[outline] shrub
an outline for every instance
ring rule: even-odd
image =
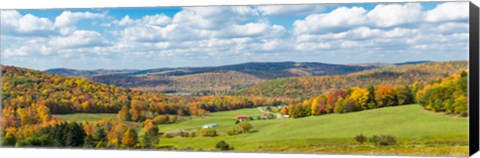
[[[233,135],[242,134],[243,133],[243,129],[238,125],[237,125],[231,130],[227,131],[227,135],[231,135],[229,136]]]
[[[218,135],[216,130],[212,129],[201,129],[200,132],[201,136],[206,137],[214,137]]]
[[[11,134],[9,134],[3,137],[3,141],[1,145],[4,146],[14,146],[16,142],[16,141],[15,137]]]
[[[362,134],[358,135],[355,137],[355,140],[361,144],[362,144],[367,141],[368,138]]]
[[[221,140],[221,141],[217,143],[215,147],[216,147],[216,149],[224,151],[232,150],[234,149],[233,146],[231,146],[228,144],[223,140]]]
[[[375,145],[379,145],[383,146],[392,145],[396,144],[396,138],[392,136],[388,135],[381,135],[379,136],[375,135],[373,136],[368,140],[371,142],[375,144]]]
[[[269,105],[266,109],[268,111],[272,111],[272,109]]]
[[[166,114],[164,115],[159,115],[154,117],[153,120],[154,124],[168,124],[170,121],[170,119],[168,115]]]
[[[191,132],[187,132],[189,133],[188,136],[189,137],[195,137],[196,136],[196,132],[194,131],[189,131]]]
[[[241,128],[242,128],[243,132],[247,133],[254,127],[247,121],[245,121],[238,124]]]
[[[372,136],[370,139],[369,137],[369,142],[374,143],[376,145],[378,145],[379,140],[380,142],[380,137],[376,135]]]

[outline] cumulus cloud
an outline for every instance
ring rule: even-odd
[[[127,27],[119,33],[122,37],[122,39],[139,42],[155,42],[173,40],[178,42],[183,41],[191,41],[208,39],[213,38],[219,38],[223,39],[230,38],[255,37],[262,38],[270,38],[284,36],[288,31],[282,26],[269,24],[268,21],[251,21],[247,22],[246,20],[258,16],[258,12],[251,7],[241,6],[239,7],[188,7],[174,15],[173,18],[166,18],[163,16],[153,16],[157,19],[162,19],[162,25],[148,25],[145,19],[155,19],[148,16],[138,19],[132,19],[127,16],[118,21],[113,22],[119,25]]]
[[[66,36],[55,37],[49,41],[49,45],[56,47],[63,48],[73,48],[86,47],[90,47],[99,46],[107,44],[106,40],[104,40],[100,33],[93,31],[80,30],[76,30],[73,34]]]
[[[296,16],[302,16],[314,13],[319,13],[323,10],[323,6],[319,5],[267,5],[263,6],[259,6],[257,7],[259,11],[262,15],[273,16],[278,16],[282,17],[295,15]]]
[[[17,31],[21,32],[22,33],[29,33],[41,30],[46,30],[51,31],[54,29],[52,23],[46,18],[39,18],[30,14],[27,14],[18,20],[18,26]]]
[[[55,18],[55,26],[59,27],[63,27],[75,25],[79,20],[85,19],[89,19],[104,18],[105,16],[106,15],[102,14],[87,12],[77,12],[65,11]]]
[[[229,7],[223,6],[221,7],[187,7],[183,8],[183,10],[176,14],[173,18],[173,23],[192,26],[204,29],[217,29],[223,27],[227,25],[245,21],[251,19],[251,18],[259,15],[258,11],[251,7],[247,6],[241,6]]]
[[[296,34],[307,33],[319,33],[343,31],[345,29],[347,29],[353,26],[364,24],[366,20],[365,14],[368,11],[363,8],[359,7],[346,8],[348,7],[341,7],[336,9],[329,13],[317,14],[313,14],[308,16],[303,20],[298,20],[294,22],[294,31]]]
[[[468,19],[469,15],[468,3],[462,2],[447,2],[445,3],[440,4],[434,9],[426,12],[426,15],[425,20],[429,22],[438,22],[449,21],[460,20],[464,20]]]
[[[334,63],[373,62],[391,62],[411,60],[454,60],[467,58],[468,42],[468,3],[464,2],[439,3],[434,9],[425,10],[420,3],[398,3],[378,4],[371,9],[358,5],[348,6],[336,6],[331,10],[326,9],[325,5],[296,5],[250,6],[194,7],[185,7],[172,15],[159,12],[139,17],[128,15],[117,17],[109,16],[107,11],[102,13],[65,11],[52,20],[32,14],[21,14],[15,11],[2,12],[2,38],[4,49],[3,55],[7,56],[7,63],[22,63],[29,68],[26,58],[35,58],[39,61],[58,58],[65,59],[51,65],[61,65],[68,58],[69,64],[80,64],[92,61],[99,61],[112,64],[114,68],[144,68],[186,66],[222,65],[241,62],[256,61],[312,61]],[[84,67],[96,68],[101,65],[91,64]],[[291,20],[278,22],[283,17]],[[76,58],[80,62],[73,62]]]
[[[418,3],[408,3],[403,5],[399,4],[386,4],[388,5],[381,4],[377,5],[373,10],[369,11],[366,15],[368,22],[378,27],[388,27],[406,24],[416,23],[420,21],[422,17],[421,5]]]
[[[250,37],[258,37],[260,36],[265,38],[272,37],[280,37],[286,34],[286,30],[283,26],[277,25],[271,25],[265,22],[252,22],[254,23],[249,23],[241,25],[232,25],[216,33],[215,37],[226,38]]]
[[[155,15],[147,15],[140,19],[132,20],[128,15],[124,17],[120,20],[115,20],[113,23],[119,26],[134,25],[152,25],[161,26],[170,23],[171,19],[171,18],[163,14],[157,14]]]
[[[342,7],[338,8],[329,13],[311,14],[304,19],[295,21],[294,24],[295,29],[294,30],[296,34],[309,33],[317,33],[340,32],[360,26],[367,26],[383,28],[392,27],[409,24],[417,24],[422,21],[423,15],[424,14],[421,10],[421,5],[417,3],[408,3],[404,4],[378,4],[376,7],[369,11],[361,7],[350,7],[352,8]]]
[[[52,22],[49,19],[45,18],[40,18],[30,14],[22,15],[21,15],[16,11],[3,11],[2,14],[1,18],[3,22],[2,23],[2,28],[6,30],[2,33],[4,33],[8,35],[34,35],[32,36],[41,35],[47,35],[53,33],[54,29],[55,29]]]

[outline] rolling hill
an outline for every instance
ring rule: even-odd
[[[54,68],[56,69],[51,69],[44,71],[51,74],[56,74],[64,76],[93,76],[106,75],[119,74],[123,74],[130,73],[138,71],[139,70],[131,70],[127,69],[117,70],[108,70],[104,69],[92,70],[80,70],[61,68]]]
[[[236,92],[237,95],[260,96],[279,97],[277,96],[296,97],[312,97],[324,93],[333,88],[347,88],[357,86],[365,86],[369,84],[373,85],[388,84],[397,84],[408,85],[417,81],[420,82],[435,80],[454,74],[463,70],[467,69],[468,63],[465,61],[452,61],[448,62],[429,62],[417,64],[404,64],[381,67],[376,69],[366,70],[345,75],[323,76],[310,76],[292,77],[275,79],[260,83],[256,85],[240,90]]]
[[[312,76],[331,75],[346,74],[373,68],[376,68],[373,66],[359,66],[347,65],[331,64],[312,62],[252,62],[240,64],[230,65],[211,67],[196,67],[174,68],[167,68],[153,69],[135,72],[127,75],[141,76],[144,75],[167,76],[179,76],[211,72],[222,72],[235,71],[251,75],[266,80],[270,79],[294,76]]]
[[[83,76],[93,81],[109,84],[114,84],[118,86],[129,88],[139,89],[147,91],[157,91],[169,93],[221,94],[225,94],[260,83],[264,81],[279,78],[298,76],[313,76],[336,75],[347,74],[371,69],[381,67],[376,65],[344,65],[309,62],[252,62],[240,64],[211,67],[193,67],[171,68],[162,68],[136,71],[132,70],[96,70],[92,71],[60,69],[55,69],[47,70],[46,72],[62,75],[71,76]]]
[[[262,113],[256,108],[211,113],[211,115],[203,118],[198,117],[190,118],[176,124],[159,125],[160,129],[165,132],[184,129],[198,129],[203,125],[211,123],[218,123],[220,127],[214,128],[221,134],[216,137],[203,137],[187,138],[183,137],[167,138],[161,138],[160,145],[173,147],[177,149],[190,150],[213,150],[217,141],[224,140],[234,146],[236,151],[251,152],[303,152],[326,153],[374,154],[405,155],[437,155],[464,156],[468,148],[468,118],[457,118],[426,111],[416,103],[411,105],[390,107],[343,114],[332,114],[317,116],[313,116],[297,119],[277,119],[254,121],[250,122],[258,132],[227,137],[226,132],[234,126],[235,116],[239,114],[257,116]],[[352,138],[362,133],[367,136],[387,134],[396,137],[399,143],[398,145],[375,148],[368,145],[360,145]]]

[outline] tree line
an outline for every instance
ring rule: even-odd
[[[276,97],[284,97],[295,98],[299,97],[305,99],[318,96],[320,94],[328,93],[332,89],[347,89],[351,87],[362,87],[369,84],[374,85],[390,84],[391,85],[410,85],[416,82],[428,82],[435,79],[447,77],[459,72],[459,70],[466,69],[468,64],[466,61],[451,61],[447,62],[435,62],[429,63],[394,66],[388,66],[381,68],[357,72],[345,75],[323,76],[310,76],[292,77],[275,79],[263,82],[236,92],[237,95],[257,96]]]
[[[426,110],[432,110],[438,112],[446,112],[450,114],[458,114],[462,116],[467,116],[467,88],[468,90],[467,79],[468,74],[465,70],[452,76],[439,79],[435,79],[428,82],[415,82],[410,85],[398,85],[384,84],[377,86],[370,85],[363,87],[353,87],[345,89],[331,89],[328,93],[319,95],[305,100],[299,103],[290,104],[281,108],[280,113],[284,115],[288,115],[293,118],[334,113],[345,113],[358,111],[385,107],[418,103],[423,106]]]

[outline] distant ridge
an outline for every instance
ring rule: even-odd
[[[107,70],[103,69],[93,70],[78,70],[61,68],[48,70],[45,72],[66,76],[78,76],[85,77],[92,81],[108,84],[113,84],[122,87],[140,89],[146,91],[156,91],[168,93],[213,94],[228,94],[246,88],[267,82],[271,80],[293,77],[312,76],[325,76],[342,75],[374,70],[381,68],[422,64],[432,62],[430,61],[411,61],[399,63],[371,63],[343,65],[339,64],[332,64],[317,62],[298,62],[286,61],[284,62],[252,62],[237,64],[218,66],[165,68],[159,68],[143,70]]]
[[[411,61],[399,63],[398,63],[393,64],[399,66],[402,65],[417,64],[427,63],[432,62],[432,61],[425,60],[423,61]]]
[[[269,80],[279,78],[302,76],[318,76],[339,75],[346,74],[383,67],[382,65],[351,65],[331,64],[316,62],[296,62],[287,61],[283,62],[252,62],[237,64],[218,66],[198,67],[161,68],[142,70],[85,70],[63,69],[51,69],[44,72],[66,76],[79,76],[88,78],[90,80],[107,84],[113,84],[121,87],[141,89],[147,91],[158,91],[170,93],[200,93],[204,94],[217,93],[225,94]]]
[[[139,70],[131,70],[127,69],[115,70],[99,69],[95,70],[81,70],[62,68],[54,68],[56,69],[51,69],[44,71],[44,72],[66,76],[94,76],[103,75],[122,74],[134,72]]]
[[[349,65],[331,64],[316,62],[294,62],[288,61],[286,62],[252,62],[237,64],[220,66],[200,67],[190,67],[168,68],[161,68],[142,70],[106,70],[102,69],[98,70],[85,70],[63,69],[64,68],[46,70],[45,72],[67,76],[92,76],[115,75],[142,76],[159,76],[164,77],[189,75],[202,73],[236,71],[265,79],[269,79],[294,76],[311,76],[344,74],[379,67],[374,65]]]

